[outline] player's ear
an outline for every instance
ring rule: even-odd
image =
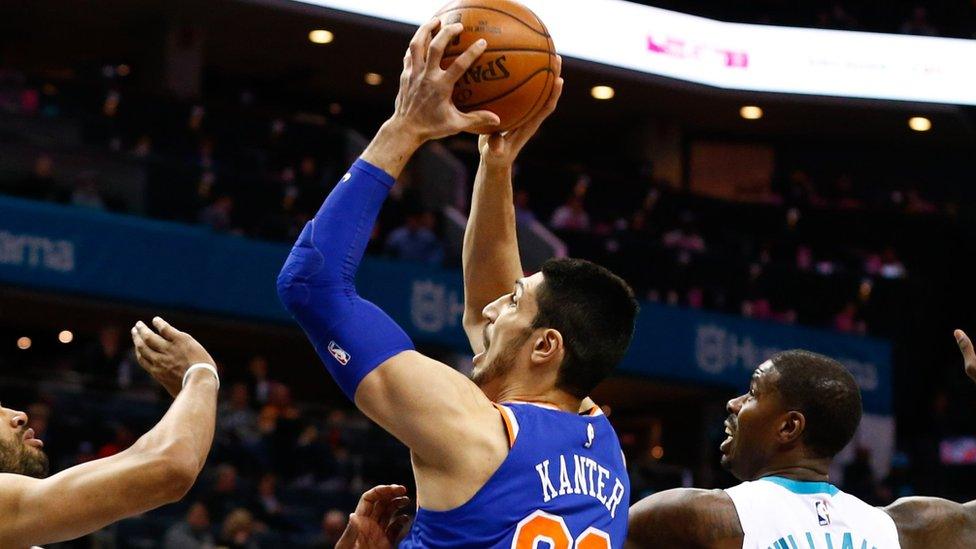
[[[533,346],[531,357],[532,362],[539,365],[549,363],[553,361],[561,361],[564,351],[563,339],[561,333],[557,330],[551,328],[547,328],[536,333]]]
[[[798,441],[802,436],[805,430],[805,417],[802,412],[796,411],[790,411],[785,414],[779,432],[779,437],[782,443],[786,444]]]

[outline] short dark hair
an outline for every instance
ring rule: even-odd
[[[849,443],[859,425],[862,414],[862,402],[859,388],[852,374],[839,362],[826,356],[803,350],[791,350],[776,354],[770,359],[779,376],[777,387],[786,407],[802,412],[806,419],[805,431],[803,435],[805,444],[817,457],[832,458]]]
[[[537,293],[538,311],[532,328],[550,328],[560,331],[566,352],[557,379],[557,387],[581,398],[585,397],[605,378],[610,374],[626,353],[633,334],[636,316],[639,309],[632,290],[626,282],[605,268],[588,261],[576,259],[551,259],[544,263],[541,269],[544,279]]]

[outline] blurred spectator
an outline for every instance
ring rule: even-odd
[[[527,190],[523,189],[517,189],[514,194],[514,204],[516,223],[519,225],[527,225],[535,222],[537,218],[530,208],[530,196]]]
[[[274,529],[284,529],[289,525],[284,517],[285,511],[284,507],[278,498],[277,491],[277,486],[278,480],[276,475],[272,473],[266,473],[260,479],[257,486],[257,493],[251,505],[251,510],[255,519]]]
[[[74,189],[71,195],[70,202],[72,205],[100,210],[104,210],[106,206],[99,190],[96,174],[91,171],[86,171],[79,174],[76,179]]]
[[[206,506],[212,520],[221,521],[233,510],[241,505],[242,498],[239,490],[237,469],[231,464],[220,464],[216,469],[216,475],[213,486],[201,499]]]
[[[164,549],[215,549],[215,541],[210,529],[210,521],[207,509],[201,502],[194,502],[186,513],[186,518],[170,527],[166,532],[163,545]]]
[[[227,516],[223,523],[219,544],[219,548],[236,549],[260,549],[260,545],[255,534],[257,526],[250,512],[242,508],[238,508],[231,511]]]
[[[405,224],[391,232],[385,241],[385,250],[387,254],[401,260],[432,264],[441,264],[444,258],[444,250],[443,245],[433,231],[434,223],[434,216],[429,212],[423,211],[408,213]]]
[[[123,347],[122,332],[118,327],[110,325],[99,329],[97,342],[89,346],[82,356],[83,371],[89,374],[91,385],[96,388],[112,388],[123,386],[121,382],[124,378],[127,381],[131,380],[131,376],[122,377],[123,363],[130,348],[128,342]]]
[[[126,426],[122,424],[117,424],[114,428],[114,436],[111,440],[100,447],[95,456],[96,459],[100,459],[120,453],[131,446],[135,442],[136,438],[132,431]]]
[[[912,11],[910,17],[903,22],[899,29],[902,34],[906,34],[926,36],[936,36],[939,34],[938,30],[929,22],[928,11],[924,6],[915,6]]]
[[[834,317],[833,326],[835,330],[846,333],[855,333],[862,334],[866,332],[866,326],[864,321],[859,316],[858,306],[853,302],[847,302],[844,306]]]
[[[268,378],[268,361],[264,356],[256,355],[249,360],[248,367],[248,374],[247,383],[251,397],[252,405],[259,408],[265,404],[268,400],[271,387],[273,382]]]
[[[324,549],[334,547],[336,543],[341,536],[346,526],[348,518],[348,514],[338,509],[330,509],[324,513],[321,523],[321,532],[310,545],[310,549]]]
[[[199,215],[199,222],[208,226],[215,231],[221,232],[225,232],[229,231],[233,228],[232,215],[234,208],[234,200],[230,195],[222,194],[208,206],[203,209]]]
[[[8,187],[7,192],[13,195],[36,200],[55,201],[61,201],[61,191],[59,185],[54,178],[54,159],[48,154],[40,154],[35,160],[32,172],[28,176]]]
[[[574,193],[568,198],[566,202],[555,210],[550,221],[550,225],[554,230],[565,231],[583,232],[589,230],[590,226],[590,218],[584,207],[584,199]]]
[[[218,421],[219,433],[228,439],[226,442],[233,442],[252,446],[260,438],[256,427],[257,415],[251,407],[248,386],[242,382],[236,382],[229,388],[230,396],[219,404]]]

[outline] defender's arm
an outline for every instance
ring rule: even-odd
[[[741,549],[743,541],[743,532],[732,500],[722,490],[674,489],[658,493],[641,500],[630,508],[627,549],[672,548],[676,547],[706,549]]]

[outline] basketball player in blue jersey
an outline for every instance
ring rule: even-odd
[[[632,291],[622,280],[592,263],[574,260],[550,261],[540,272],[525,278],[518,260],[511,192],[511,163],[521,148],[555,106],[563,83],[560,78],[543,112],[520,130],[482,141],[483,163],[479,171],[464,252],[466,299],[464,326],[475,351],[473,380],[415,351],[409,338],[386,314],[357,295],[353,280],[380,207],[407,161],[423,142],[484,125],[498,125],[498,116],[487,112],[460,113],[450,100],[454,84],[487,47],[480,40],[444,70],[440,66],[445,46],[463,30],[460,24],[442,26],[436,18],[418,29],[406,55],[394,112],[302,232],[278,278],[279,297],[306,332],[326,366],[347,396],[367,415],[409,447],[417,486],[418,515],[402,547],[535,547],[544,542],[554,549],[621,547],[625,536],[629,484],[617,435],[596,406],[580,414],[581,401],[617,364],[630,344],[637,308]]]
[[[861,418],[861,397],[854,379],[842,365],[826,357],[802,351],[789,351],[775,356],[755,370],[748,393],[728,402],[727,439],[721,444],[722,462],[743,483],[727,490],[675,489],[652,495],[631,507],[628,548],[787,549],[959,549],[976,547],[976,501],[962,504],[942,499],[919,497],[902,498],[886,508],[875,508],[829,484],[828,472],[832,459],[852,438]],[[958,329],[954,334],[964,358],[966,373],[976,382],[976,355],[969,337]]]

